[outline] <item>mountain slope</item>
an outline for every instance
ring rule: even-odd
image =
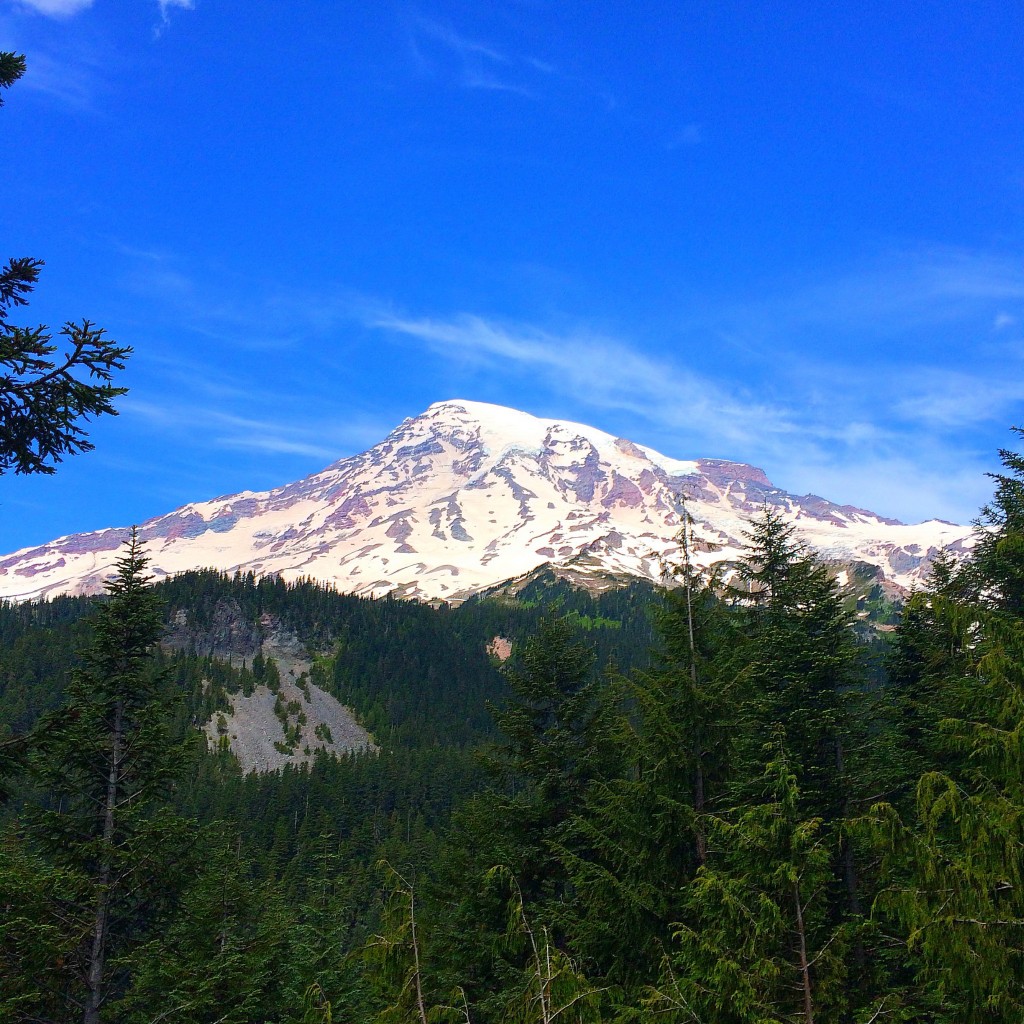
[[[266,492],[247,492],[188,505],[142,524],[140,534],[152,556],[152,571],[160,577],[196,567],[313,578],[359,594],[457,600],[548,563],[569,567],[578,576],[609,573],[660,580],[665,560],[677,559],[681,500],[695,520],[696,559],[704,565],[734,555],[742,547],[745,524],[764,502],[783,508],[805,541],[828,559],[873,563],[890,583],[907,589],[921,579],[931,558],[943,545],[957,551],[970,543],[971,528],[935,521],[911,526],[815,496],[798,497],[774,487],[759,468],[715,459],[680,461],[585,425],[538,418],[515,410],[468,401],[446,401],[401,424],[378,445],[294,483]],[[0,596],[18,600],[65,592],[78,593],[99,590],[128,531],[110,529],[66,537],[0,558]]]

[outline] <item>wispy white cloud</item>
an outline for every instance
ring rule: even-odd
[[[1005,424],[1024,401],[1024,368],[1018,359],[999,370],[987,373],[931,368],[920,368],[914,380],[907,382],[906,393],[894,403],[893,410],[896,415],[928,428],[951,431],[986,423]]]
[[[192,400],[172,401],[130,397],[120,400],[119,410],[165,435],[200,437],[205,448],[254,451],[272,455],[299,455],[328,462],[380,440],[391,426],[353,418],[342,420],[334,416],[318,417],[313,414],[300,421],[291,415],[286,419],[252,417],[196,400],[201,396],[193,395]],[[242,392],[248,405],[259,404],[259,396],[252,391]],[[216,401],[222,406],[225,397],[223,391]]]
[[[744,304],[721,302],[689,320],[676,338],[650,341],[584,325],[567,329],[462,313],[445,317],[408,314],[340,288],[267,290],[257,298],[211,299],[206,287],[173,272],[173,259],[137,258],[153,272],[144,282],[174,313],[175,322],[240,350],[298,347],[306,353],[317,338],[315,366],[273,393],[256,393],[262,355],[254,356],[252,379],[211,376],[207,367],[166,368],[192,404],[173,415],[193,422],[192,433],[219,449],[334,458],[378,441],[391,425],[383,396],[363,428],[331,422],[330,402],[282,405],[282,396],[308,388],[311,376],[343,379],[352,373],[348,354],[364,350],[358,325],[388,334],[407,348],[398,355],[411,375],[445,382],[435,399],[460,393],[594,423],[680,458],[717,456],[755,463],[785,489],[812,492],[908,520],[932,517],[969,521],[990,490],[985,478],[1006,425],[1024,417],[1024,348],[1011,331],[993,337],[991,326],[999,311],[1014,310],[1019,281],[1012,261],[991,256],[922,252],[894,267],[884,264]],[[730,336],[729,358],[701,358],[708,351],[722,352],[723,336]],[[274,413],[252,417],[252,408]],[[866,344],[876,334],[885,344]]]
[[[94,0],[16,0],[19,6],[31,9],[47,16],[59,18],[67,18],[93,6]]]
[[[96,94],[103,89],[103,71],[99,63],[87,54],[65,55],[58,57],[40,49],[34,49],[31,53],[26,74],[19,87],[23,84],[26,89],[40,93],[64,105],[83,111],[93,111]]]
[[[550,383],[592,407],[618,409],[658,420],[666,426],[683,426],[729,442],[743,442],[763,433],[791,435],[796,428],[785,412],[757,401],[754,397],[729,389],[667,360],[653,358],[622,342],[587,331],[559,335],[530,326],[498,324],[466,313],[449,320],[377,317],[371,325],[426,342],[433,350],[449,358],[510,372],[546,375]]]
[[[413,19],[410,25],[410,41],[417,64],[421,70],[429,74],[450,74],[464,88],[516,94],[533,99],[536,95],[535,84],[539,79],[559,75],[558,69],[552,64],[533,56],[506,52],[491,44],[462,34],[448,24],[421,16]]]
[[[154,37],[159,37],[170,23],[170,13],[172,9],[189,10],[194,10],[195,5],[193,0],[157,0],[159,8],[161,21],[154,29]]]
[[[463,74],[462,83],[467,88],[511,93],[531,99],[536,98],[536,93],[524,86],[508,81],[503,80],[495,75],[480,71],[467,69]]]
[[[491,45],[469,38],[457,32],[450,26],[420,16],[415,22],[422,35],[433,39],[448,49],[464,58],[480,57],[492,63],[507,64],[513,63],[511,58]]]
[[[46,16],[57,18],[69,18],[91,8],[96,0],[14,0],[15,4],[24,9],[29,9]],[[170,11],[175,8],[186,10],[193,10],[195,5],[194,0],[156,0],[161,15],[161,24],[165,26],[169,23]]]
[[[799,324],[819,327],[891,332],[952,321],[993,304],[1024,299],[1024,264],[1018,259],[990,253],[939,247],[920,247],[903,251],[892,251],[859,268],[795,291],[787,296],[775,296],[747,309],[752,318],[770,316],[775,324],[783,328]]]

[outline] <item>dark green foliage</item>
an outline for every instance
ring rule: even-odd
[[[920,1007],[941,1003],[946,1020],[969,1023],[1018,1021],[1024,1014],[1024,764],[1024,560],[1024,459],[1007,451],[1001,453],[1007,474],[996,474],[997,494],[982,514],[974,559],[959,569],[943,563],[933,578],[933,590],[916,599],[900,635],[896,665],[914,725],[909,735],[921,772],[910,806],[878,805],[869,819],[887,880],[875,902],[877,916],[906,941],[911,978],[910,999]]]
[[[845,764],[853,718],[850,706],[860,675],[859,652],[839,587],[831,573],[794,540],[795,531],[776,510],[767,507],[751,526],[750,550],[739,567],[746,591],[742,596],[750,639],[750,661],[746,671],[751,698],[745,712],[751,719],[750,737],[758,747],[772,730],[781,727],[790,752],[803,771],[800,789],[819,814],[833,819],[843,814],[850,789],[849,769]]]
[[[46,326],[20,328],[8,322],[11,310],[27,304],[27,296],[36,285],[43,260],[12,257],[0,270],[0,475],[7,472],[51,474],[64,456],[93,449],[81,422],[103,414],[117,415],[112,402],[128,390],[111,384],[116,371],[122,370],[132,350],[105,337],[105,331],[86,320],[78,324],[68,320],[58,335],[66,340],[64,353],[55,359],[58,348]],[[7,88],[25,73],[25,56],[0,51],[0,88]]]
[[[72,983],[68,976],[68,964],[73,963],[80,953],[80,945],[89,928],[88,908],[92,891],[87,879],[76,871],[53,865],[33,852],[19,836],[12,832],[0,834],[0,1011],[0,1021],[68,1020],[69,1007],[67,997]]]
[[[574,818],[561,849],[580,902],[568,926],[574,947],[590,970],[616,983],[629,985],[650,979],[657,970],[674,921],[679,917],[679,895],[707,854],[702,815],[722,804],[728,784],[743,688],[741,669],[742,636],[712,591],[693,578],[690,587],[670,593],[656,620],[660,641],[655,667],[620,686],[620,712],[612,734],[615,749],[596,784],[590,787],[584,808]]]
[[[758,801],[739,811],[734,822],[715,816],[708,817],[710,857],[684,892],[684,917],[675,934],[677,946],[667,961],[656,993],[647,1000],[651,1010],[671,1021],[713,1020],[722,1024],[760,1024],[765,1021],[836,1020],[843,1000],[844,967],[849,951],[842,929],[830,928],[827,895],[833,855],[820,819],[805,817],[797,783],[798,771],[779,742],[770,747]]]
[[[1024,455],[1002,448],[999,454],[1006,472],[989,474],[996,484],[994,497],[981,511],[971,574],[985,605],[1018,618],[1024,617]],[[1018,436],[1024,437],[1024,429],[1013,428]]]
[[[495,715],[503,739],[485,761],[494,786],[459,811],[432,896],[434,920],[441,916],[436,941],[442,963],[459,966],[458,973],[441,970],[435,991],[449,992],[459,985],[479,1021],[497,1019],[522,985],[523,973],[529,971],[529,949],[507,942],[509,888],[495,879],[494,868],[515,881],[515,891],[524,901],[536,930],[547,929],[550,943],[560,948],[573,891],[561,847],[571,817],[581,809],[586,790],[601,770],[607,720],[591,649],[580,640],[565,617],[548,616],[507,670],[510,698]]]
[[[541,621],[538,632],[511,666],[508,677],[512,698],[494,717],[504,740],[499,747],[502,759],[493,764],[498,771],[511,773],[532,787],[534,794],[551,823],[563,822],[571,809],[578,804],[585,786],[594,773],[594,761],[597,756],[597,708],[592,651],[576,638],[570,623],[564,618],[549,617]]]
[[[151,650],[162,629],[161,608],[144,575],[146,560],[133,538],[93,622],[80,664],[73,673],[66,706],[48,715],[32,734],[31,773],[43,801],[25,812],[26,855],[14,864],[39,863],[38,871],[64,889],[37,921],[42,939],[53,929],[72,941],[60,957],[62,969],[49,975],[46,1001],[82,1009],[85,1024],[100,1020],[100,1012],[120,985],[119,957],[136,941],[142,919],[158,916],[180,885],[179,867],[192,847],[192,830],[164,807],[173,767],[158,700],[158,679],[151,671]],[[15,893],[31,895],[31,886],[17,885]]]
[[[150,1024],[156,1007],[160,1007],[167,1021],[183,1024],[241,1024],[285,1018],[299,1004],[302,963],[291,943],[294,920],[279,889],[269,882],[258,882],[231,837],[208,829],[198,840],[204,855],[196,878],[183,889],[179,911],[155,937],[133,949],[120,963],[132,981],[116,1008],[117,1019],[128,1024]]]
[[[955,631],[949,618],[938,611],[940,607],[950,608],[973,603],[972,586],[949,556],[941,556],[933,565],[925,591],[912,596],[906,607],[887,659],[887,665],[894,719],[904,762],[901,784],[889,798],[904,810],[912,804],[917,778],[948,757],[939,724],[953,712],[953,692],[948,685],[949,680],[963,675],[966,671],[964,638]]]
[[[6,89],[23,76],[26,70],[26,56],[7,51],[0,51],[0,89]],[[0,107],[4,102],[4,97],[0,92]]]

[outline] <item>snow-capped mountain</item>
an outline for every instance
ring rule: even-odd
[[[404,422],[379,444],[292,484],[266,492],[246,492],[188,505],[140,525],[157,577],[199,567],[316,579],[359,594],[457,600],[547,563],[579,575],[621,574],[661,580],[665,562],[677,560],[681,499],[695,521],[696,559],[704,565],[739,553],[748,521],[765,502],[783,508],[804,541],[828,559],[874,563],[888,582],[907,589],[922,579],[932,556],[942,547],[958,550],[970,545],[971,528],[938,521],[907,525],[815,496],[798,497],[776,488],[758,468],[716,459],[676,460],[594,428],[471,401],[445,401]],[[0,596],[15,600],[100,589],[128,533],[120,528],[73,535],[0,558]]]

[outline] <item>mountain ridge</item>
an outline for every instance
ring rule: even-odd
[[[456,601],[544,565],[591,564],[594,570],[660,581],[666,563],[678,558],[677,536],[683,502],[694,522],[698,563],[706,565],[740,551],[745,524],[765,502],[780,508],[805,543],[833,561],[861,560],[877,566],[886,582],[905,591],[921,582],[931,559],[942,546],[960,552],[971,545],[972,528],[933,520],[912,526],[815,495],[795,496],[775,486],[760,468],[723,459],[676,459],[594,427],[467,400],[447,400],[403,421],[378,444],[296,481],[264,492],[244,491],[182,506],[139,526],[157,578],[198,567],[318,580],[355,593]],[[0,597],[16,600],[100,589],[128,532],[122,527],[62,537],[0,557]]]

